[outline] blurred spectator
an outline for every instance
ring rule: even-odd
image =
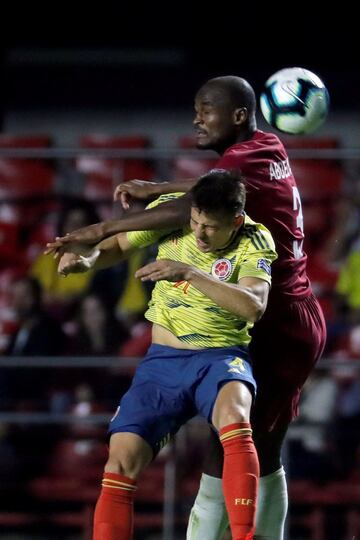
[[[338,279],[335,288],[334,298],[335,308],[335,316],[333,320],[328,322],[328,335],[327,352],[333,353],[334,352],[349,356],[353,356],[360,352],[356,330],[360,325],[360,238],[353,245],[351,250],[345,259],[340,269]]]
[[[359,237],[360,233],[360,183],[359,179],[360,171],[360,167],[352,180],[347,183],[346,191],[340,199],[337,208],[337,214],[335,217],[335,223],[336,229],[330,238],[332,250],[331,258],[336,261],[340,262],[344,260],[354,244]]]
[[[82,298],[79,304],[77,317],[75,321],[75,327],[72,331],[72,336],[70,348],[71,353],[77,355],[111,355],[118,354],[120,346],[128,337],[128,332],[122,323],[115,318],[113,312],[99,295],[89,294]]]
[[[60,355],[64,352],[66,345],[66,338],[59,325],[43,308],[41,287],[36,279],[29,277],[23,277],[14,283],[12,289],[12,305],[18,324],[17,330],[11,338],[4,355],[11,356],[51,356]],[[49,383],[52,375],[38,368],[31,368],[31,383],[29,383],[29,368],[21,368],[3,370],[0,374],[0,405],[6,409],[35,410],[47,407]]]
[[[336,383],[327,371],[318,369],[312,373],[305,386],[301,396],[300,413],[289,439],[291,460],[289,473],[292,478],[311,478],[315,481],[324,482],[331,476],[332,462],[329,456],[329,429],[333,419],[337,394],[337,387]]]
[[[347,256],[341,269],[340,272],[338,281],[336,285],[336,290],[342,301],[349,323],[360,323],[360,253],[360,239],[358,238],[354,243],[351,250]]]
[[[41,286],[37,280],[31,277],[24,277],[14,283],[12,291],[12,304],[18,323],[18,328],[16,332],[13,336],[5,353],[6,355],[23,356],[59,355],[63,352],[65,345],[65,337],[57,322],[52,319],[45,311],[42,304],[42,291]]]
[[[7,482],[15,482],[21,475],[22,469],[22,465],[18,451],[12,437],[12,431],[10,425],[4,423],[0,423],[0,482],[2,485]]]
[[[135,272],[140,268],[149,262],[154,259],[152,250],[146,249],[132,255],[128,260],[128,272],[127,279],[124,285],[124,289],[117,305],[117,309],[122,316],[129,322],[130,327],[138,321],[140,315],[143,321],[142,316],[146,310],[151,295],[151,291],[154,285],[152,282],[149,286],[140,280],[135,278]]]
[[[348,365],[336,367],[333,371],[333,376],[336,380],[338,385],[338,392],[335,418],[335,422],[332,428],[332,434],[334,446],[334,464],[337,475],[341,478],[346,478],[355,470],[360,449],[360,372],[358,367]]]
[[[126,281],[124,281],[122,294],[118,298],[116,309],[120,316],[126,320],[129,330],[140,321],[144,321],[143,314],[147,309],[154,283],[150,282],[143,282],[135,277],[135,272],[140,268],[155,259],[157,254],[157,246],[154,245],[135,253],[128,258],[127,263],[127,272]],[[142,201],[133,201],[130,208],[126,213],[130,214],[144,209],[144,205]]]
[[[30,274],[34,277],[38,279],[44,290],[46,303],[60,318],[63,315],[61,307],[66,310],[66,306],[70,304],[87,290],[94,274],[92,271],[80,274],[73,274],[64,278],[57,273],[58,262],[52,256],[41,254],[35,260],[30,270]],[[61,236],[82,227],[98,222],[99,218],[92,203],[84,200],[73,200],[63,208],[58,218],[57,235]]]

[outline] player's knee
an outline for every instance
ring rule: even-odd
[[[121,450],[117,449],[112,451],[110,449],[108,460],[105,466],[105,472],[116,473],[134,479],[138,477],[143,467],[139,458],[134,452],[132,452],[125,448],[122,448]]]
[[[252,400],[252,396],[250,390],[243,384],[238,381],[232,381],[222,387],[215,402],[212,420],[214,426],[218,430],[230,424],[236,423],[249,422],[250,411]]]
[[[248,409],[245,405],[241,404],[230,404],[228,405],[224,405],[216,411],[217,413],[214,419],[214,424],[217,429],[221,429],[226,426],[236,423],[249,422],[249,413]]]

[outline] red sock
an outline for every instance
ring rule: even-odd
[[[133,536],[133,504],[134,494],[136,490],[136,481],[124,476],[113,473],[104,473],[102,484],[102,489],[96,506],[94,518],[94,529],[93,540],[131,540]]]
[[[249,423],[238,423],[228,425],[220,430],[220,440],[223,446],[224,452],[223,483],[223,489],[233,540],[250,540],[253,538],[255,526],[255,517],[257,490],[259,474],[259,464],[256,450],[252,438],[252,431]]]

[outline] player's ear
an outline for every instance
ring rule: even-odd
[[[235,225],[238,229],[239,228],[243,225],[245,218],[246,217],[242,214],[241,214],[235,217]]]
[[[240,125],[245,123],[248,117],[248,111],[246,107],[243,107],[235,109],[233,114],[234,120],[235,125]]]

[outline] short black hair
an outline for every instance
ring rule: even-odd
[[[216,214],[227,215],[232,218],[242,213],[244,209],[246,200],[246,192],[244,182],[244,178],[239,171],[230,171],[222,169],[212,169],[210,172],[200,177],[197,183],[190,191],[192,199],[192,206],[197,208],[200,212],[204,212],[212,215]]]

